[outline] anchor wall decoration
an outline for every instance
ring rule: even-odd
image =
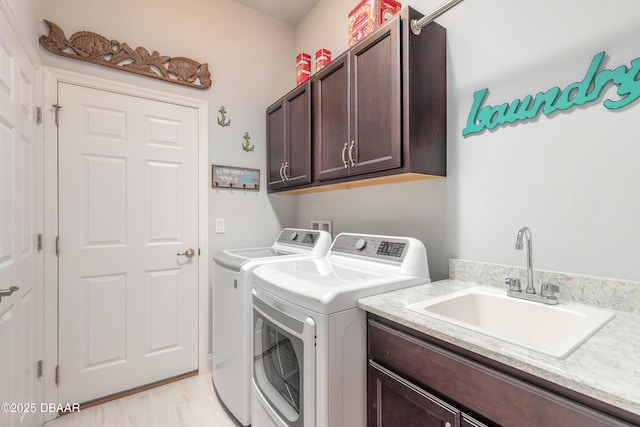
[[[254,145],[250,144],[249,141],[251,138],[248,132],[245,132],[244,136],[243,137],[245,141],[242,145],[243,150],[247,152],[252,151],[254,151]]]
[[[227,113],[224,106],[221,106],[219,110],[218,110],[221,116],[217,119],[219,125],[223,127],[229,126],[231,122],[231,121],[226,118],[226,113]]]

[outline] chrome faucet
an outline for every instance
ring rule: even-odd
[[[531,233],[528,227],[522,227],[518,232],[515,247],[518,251],[524,249],[523,239],[525,239],[527,244],[527,287],[523,293],[520,284],[520,279],[516,278],[508,278],[504,281],[509,287],[507,295],[513,297],[527,300],[540,302],[553,305],[558,304],[558,300],[554,293],[559,291],[559,287],[549,283],[543,283],[541,286],[541,293],[537,294],[534,284],[533,277],[532,254],[532,240]]]
[[[531,233],[528,227],[522,227],[518,232],[515,247],[518,251],[523,249],[523,236],[526,240],[527,244],[526,254],[527,252],[527,286],[524,292],[531,294],[536,294],[533,279],[532,254],[532,240]]]

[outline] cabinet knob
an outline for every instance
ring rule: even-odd
[[[450,422],[445,422],[445,427],[452,427]]]
[[[348,168],[349,166],[349,165],[346,160],[345,155],[348,148],[349,144],[347,141],[344,145],[341,156],[342,161],[344,165],[344,168]]]
[[[351,141],[351,145],[350,143],[348,154],[350,162],[352,167],[356,165],[356,162],[354,161],[353,154],[352,152],[355,146],[355,141]]]

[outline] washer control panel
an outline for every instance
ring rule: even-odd
[[[277,243],[281,243],[306,247],[313,247],[319,239],[320,233],[319,231],[304,230],[298,229],[284,229],[280,234],[277,240]]]
[[[408,239],[384,236],[367,235],[339,234],[334,241],[330,252],[343,253],[373,258],[382,259],[399,262],[403,261],[405,255],[408,250],[410,242]]]

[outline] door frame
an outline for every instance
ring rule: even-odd
[[[33,109],[29,114],[37,115],[37,108],[41,106],[43,101],[43,65],[37,50],[37,44],[32,41],[20,20],[21,16],[16,12],[15,8],[10,0],[0,0],[0,15],[7,24],[17,43],[13,52],[13,56],[24,56],[25,61],[33,68],[34,72],[32,84],[33,94],[31,101]],[[35,360],[44,360],[44,335],[45,331],[44,300],[44,256],[43,251],[33,248],[39,258],[38,265],[37,280],[32,289],[34,302],[34,311],[28,320],[32,322],[34,334],[24,338],[33,340]],[[43,171],[36,168],[43,169],[43,126],[35,120],[36,129],[35,136],[32,142],[34,148],[33,155],[34,162],[38,165],[31,172],[31,177],[34,190],[33,204],[37,206],[38,214],[33,220],[33,237],[38,234],[43,233],[44,221],[44,207],[43,203],[44,179]],[[38,378],[33,382],[35,386],[33,403],[39,405],[44,402],[44,378]],[[38,423],[43,422],[46,414],[36,412],[34,420]],[[0,283],[0,287],[6,287],[9,283]]]
[[[140,87],[124,83],[44,66],[44,106],[43,110],[44,126],[43,136],[44,140],[44,292],[45,321],[44,340],[45,357],[44,364],[45,387],[44,394],[45,402],[58,402],[58,389],[55,383],[55,369],[58,362],[58,258],[56,254],[56,236],[58,236],[58,131],[52,106],[57,103],[58,83],[66,83],[84,86],[90,88],[180,105],[197,109],[198,113],[198,243],[200,251],[198,274],[198,367],[200,375],[209,371],[208,356],[208,277],[209,273],[208,226],[208,102],[200,99],[196,99]],[[55,418],[56,414],[47,414],[48,419]]]

